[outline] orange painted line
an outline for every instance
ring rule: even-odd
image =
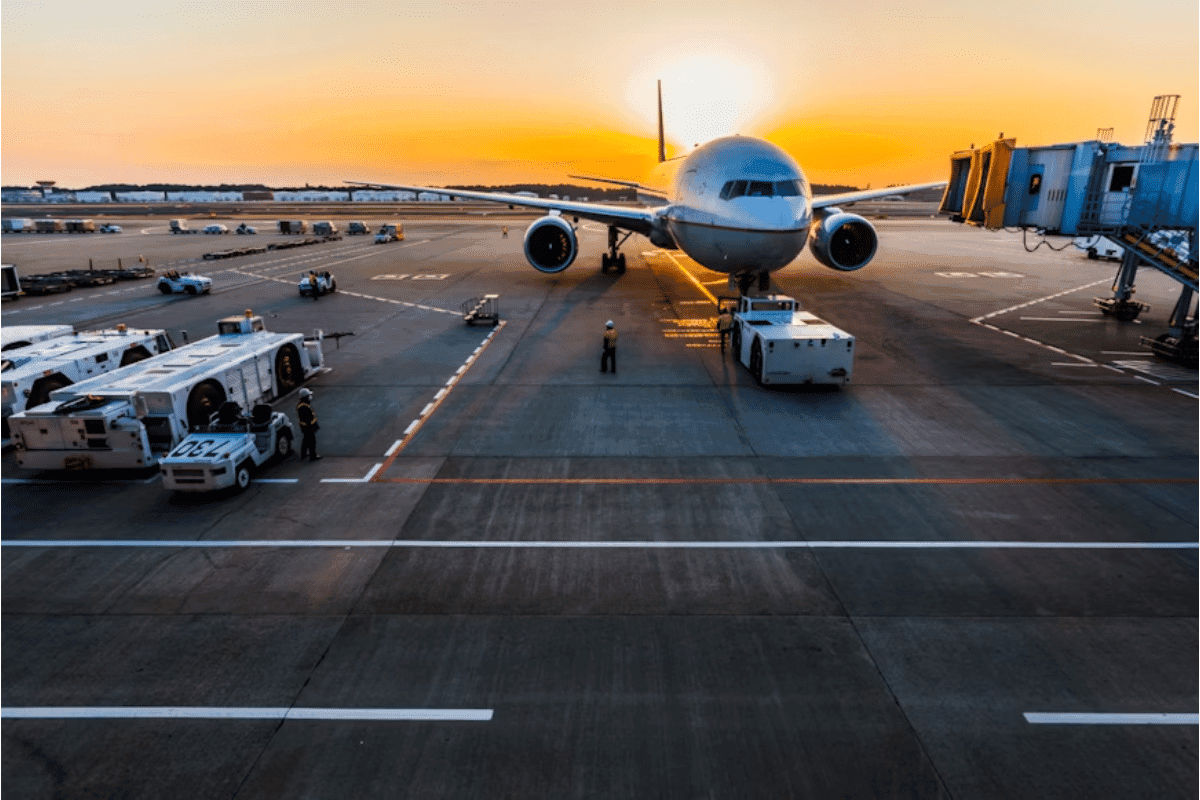
[[[495,339],[500,330],[506,325],[506,321],[500,321],[491,334],[485,340],[478,352],[473,355],[470,362],[462,372],[457,374],[458,378],[452,386],[446,387],[441,397],[432,403],[428,411],[419,418],[418,423],[404,438],[401,443],[383,463],[369,482],[375,483],[386,482],[406,483],[413,482],[422,482],[416,479],[387,479],[378,477],[386,472],[427,421],[448,397],[478,360],[486,349]]]
[[[1072,485],[1149,484],[1183,485],[1200,482],[1199,478],[781,478],[759,477],[735,478],[697,478],[374,478],[373,482],[385,482],[409,484],[548,485],[677,485],[704,484],[791,484],[814,485]]]

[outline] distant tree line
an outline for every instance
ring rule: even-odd
[[[128,192],[145,191],[175,192],[208,191],[244,192],[249,191],[354,191],[354,187],[340,186],[269,187],[262,184],[235,184],[201,185],[166,183],[137,184],[113,183],[86,187],[82,189],[67,189],[63,187],[55,187],[56,191]],[[442,187],[447,190],[454,189],[511,193],[526,191],[533,192],[542,197],[552,194],[574,198],[587,197],[591,200],[616,200],[622,196],[632,199],[635,194],[635,189],[623,187],[603,188],[587,187],[570,184],[511,184],[498,186],[470,185],[459,185]],[[857,187],[842,185],[812,184],[813,193],[818,195],[857,191]],[[18,190],[36,188],[23,186],[2,186],[3,190]],[[371,187],[357,187],[365,190]]]

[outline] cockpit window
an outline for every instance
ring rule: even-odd
[[[759,197],[784,196],[798,196],[805,193],[805,188],[801,180],[792,179],[779,181],[757,181],[739,180],[726,182],[719,195],[721,199],[728,200],[744,196]]]

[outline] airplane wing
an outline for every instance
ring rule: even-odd
[[[596,203],[545,199],[512,194],[418,186],[346,181],[350,184],[369,188],[390,189],[434,193],[459,198],[484,201],[549,211],[558,211],[565,215],[575,216],[649,236],[654,227],[654,221],[660,209],[654,210]]]
[[[902,195],[917,191],[928,189],[942,188],[946,185],[945,181],[922,184],[891,187],[828,195],[818,195],[813,197],[812,208],[816,209],[847,204],[890,196]]]

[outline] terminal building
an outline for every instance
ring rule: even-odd
[[[952,154],[951,174],[939,208],[954,220],[991,229],[1021,228],[1068,236],[1106,237],[1124,250],[1110,297],[1096,299],[1097,306],[1106,314],[1122,321],[1133,321],[1147,306],[1133,298],[1137,270],[1144,266],[1159,270],[1181,284],[1180,297],[1168,321],[1169,331],[1157,337],[1143,337],[1143,343],[1159,356],[1193,366],[1197,363],[1196,315],[1192,303],[1197,290],[1198,156],[1200,145],[1172,143],[1177,94],[1155,97],[1143,145],[1127,146],[1102,140],[1024,148],[1015,148],[1015,139],[1001,138],[983,147]]]

